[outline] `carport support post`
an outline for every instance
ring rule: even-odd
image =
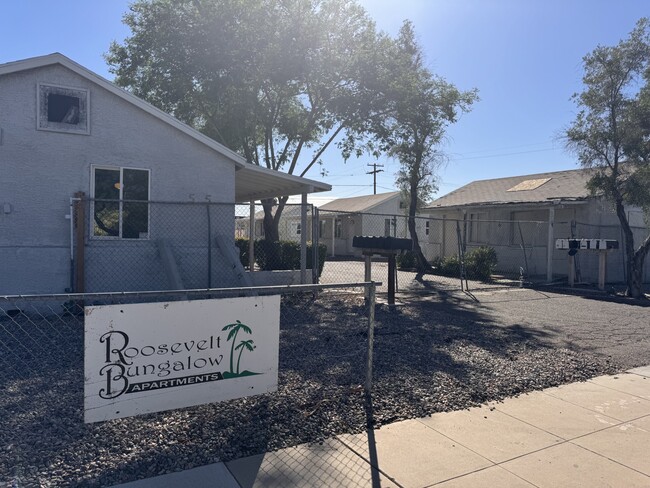
[[[255,230],[255,202],[253,199],[250,203],[249,216],[250,214],[249,221],[249,271],[251,274],[254,270],[255,260],[254,252]]]
[[[570,287],[573,287],[575,282],[575,259],[574,255],[570,254],[568,256],[568,283]]]
[[[302,193],[301,218],[301,231],[300,235],[301,241],[300,254],[301,276],[301,284],[306,284],[306,268],[307,254],[306,250],[307,242],[307,231],[306,233],[307,225],[307,193]]]
[[[551,206],[549,210],[547,240],[547,282],[551,282],[553,279],[553,270],[554,230],[555,211],[555,207]]]

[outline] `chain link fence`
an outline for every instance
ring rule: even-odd
[[[107,486],[136,479],[259,454],[301,444],[322,442],[336,434],[361,432],[372,423],[367,407],[367,393],[371,391],[374,314],[374,284],[349,284],[336,286],[312,285],[291,287],[135,293],[0,297],[0,414],[4,424],[0,432],[0,486]],[[187,301],[252,294],[281,294],[279,368],[279,384],[276,392],[223,402],[84,425],[84,305]],[[298,472],[305,469],[317,469],[296,450],[296,466],[276,465],[268,460],[260,469],[260,476],[270,476],[277,470]],[[339,458],[340,463],[353,465],[360,460],[351,449],[347,460]],[[143,327],[156,327],[144,322]]]
[[[260,206],[256,207],[252,227],[250,217],[250,205],[207,202],[187,202],[123,201],[82,199],[77,201],[72,234],[74,268],[71,288],[93,293],[103,292],[190,289],[241,286],[310,283],[314,281],[312,259],[311,245],[305,246],[307,251],[303,257],[301,250],[302,240],[311,241],[312,206],[305,206],[305,228],[303,233],[302,205],[285,205],[277,224],[280,243],[270,243],[264,240],[264,212]],[[251,271],[250,262],[249,237],[252,231],[254,235],[253,274],[244,272]],[[275,217],[277,207],[272,210]],[[304,276],[300,273],[304,265]]]
[[[81,289],[90,292],[155,290],[310,283],[334,283],[366,280],[363,251],[353,247],[353,236],[385,236],[411,238],[407,215],[321,211],[309,205],[289,204],[269,207],[269,215],[276,220],[278,242],[270,242],[263,206],[223,204],[211,202],[192,202],[186,203],[83,200],[82,226],[77,225],[73,240],[84,251],[72,259],[85,265],[71,282],[86,281]],[[397,257],[396,290],[402,292],[426,292],[432,290],[478,290],[504,286],[534,285],[568,277],[567,253],[554,249],[555,239],[571,237],[617,239],[622,249],[622,235],[618,226],[596,226],[575,222],[556,222],[550,241],[547,221],[449,219],[419,216],[413,218],[420,248],[431,266],[430,272],[418,274],[413,257],[403,253]],[[598,279],[598,253],[582,252],[575,260],[577,283],[596,283]],[[624,282],[624,252],[620,250],[608,253],[607,275],[612,282]],[[385,256],[374,255],[370,279],[384,283],[378,293],[387,293],[388,263]],[[633,228],[637,240],[644,238],[647,228]],[[645,280],[650,281],[650,274],[646,269]]]
[[[416,216],[414,222],[420,248],[432,268],[430,273],[416,273],[416,264],[413,258],[403,253],[397,257],[398,269],[396,275],[397,289],[403,291],[418,291],[436,289],[478,289],[497,286],[520,286],[525,282],[546,280],[548,233],[548,223],[528,221],[483,221],[477,222]],[[364,279],[363,251],[352,246],[354,235],[388,236],[402,238],[411,238],[407,215],[333,212],[320,212],[320,242],[327,247],[327,261],[321,282],[333,283],[352,276]],[[372,279],[385,282],[381,292],[385,292],[388,270],[387,258],[376,255],[372,259]]]

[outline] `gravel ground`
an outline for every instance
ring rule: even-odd
[[[105,486],[255,454],[305,442],[315,442],[339,433],[363,431],[370,416],[363,396],[367,342],[366,308],[362,298],[350,293],[322,293],[318,300],[294,298],[283,303],[280,346],[279,392],[234,401],[89,425],[82,424],[83,373],[81,324],[69,317],[56,319],[64,333],[52,334],[36,319],[17,328],[6,320],[0,322],[0,407],[0,485],[17,486]],[[473,406],[489,401],[650,363],[650,329],[645,308],[521,290],[480,292],[477,303],[458,293],[433,292],[414,297],[405,296],[394,310],[379,304],[377,318],[371,421],[376,427],[404,419]],[[33,355],[39,356],[40,369],[34,370]]]

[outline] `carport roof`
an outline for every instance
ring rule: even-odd
[[[236,202],[247,202],[267,198],[282,196],[296,195],[306,193],[322,192],[331,190],[331,185],[301,177],[253,165],[244,162],[245,165],[236,167],[235,182],[235,198]]]

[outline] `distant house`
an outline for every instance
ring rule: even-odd
[[[60,293],[81,287],[80,279],[73,280],[71,270],[80,247],[84,250],[85,291],[119,291],[235,285],[231,257],[219,245],[234,243],[235,219],[234,204],[264,198],[330,190],[328,185],[247,164],[239,155],[58,53],[0,65],[0,294]],[[86,221],[73,223],[72,207],[77,193],[83,192]]]
[[[393,236],[402,237],[406,236],[407,230],[405,215],[406,209],[399,191],[379,194],[337,199],[319,207],[320,234],[320,242],[326,245],[330,256],[361,256],[361,250],[352,248],[352,239],[354,235],[377,236]]]
[[[288,204],[284,206],[278,226],[279,238],[283,241],[300,241],[303,233],[301,222],[301,205],[293,204]],[[235,234],[236,238],[248,238],[250,234],[249,216],[241,216],[236,220]],[[263,209],[255,212],[255,239],[261,239],[265,237],[264,224],[263,226],[264,213]],[[307,240],[311,241],[311,224],[311,212],[307,212],[307,223],[305,231]],[[272,215],[275,215],[275,207]]]
[[[601,198],[591,196],[585,185],[590,177],[590,170],[574,170],[474,181],[432,202],[421,211],[432,219],[428,239],[429,259],[458,254],[458,235],[468,250],[484,245],[497,249],[500,265],[505,272],[525,267],[528,275],[536,275],[550,280],[557,275],[567,275],[567,251],[555,250],[555,238],[602,238],[622,240],[618,219],[609,203]],[[580,252],[580,274],[585,281],[597,281],[598,259],[596,253]],[[624,280],[623,255],[620,249],[608,256],[607,276],[610,281]],[[628,208],[630,222],[639,238],[646,232],[642,211],[637,208]]]

